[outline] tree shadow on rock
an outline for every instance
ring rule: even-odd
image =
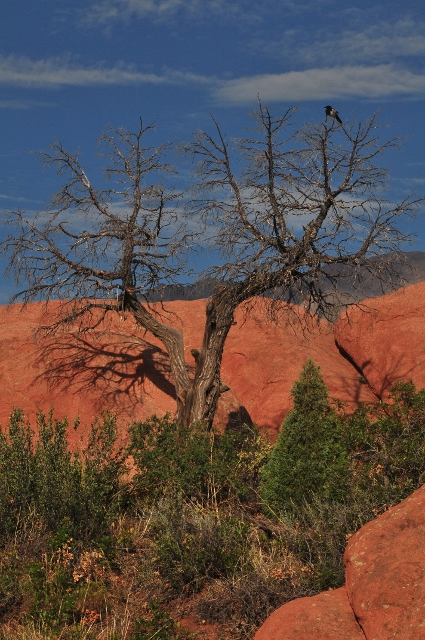
[[[111,332],[106,335],[69,334],[44,338],[38,352],[38,360],[44,370],[35,380],[46,380],[50,389],[70,390],[73,394],[88,393],[92,401],[102,409],[106,407],[114,409],[118,406],[124,406],[129,410],[143,402],[143,397],[150,392],[146,388],[146,382],[150,381],[161,393],[175,400],[176,396],[174,384],[170,381],[171,373],[168,354],[160,348],[138,337],[130,337]]]

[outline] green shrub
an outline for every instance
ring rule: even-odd
[[[179,488],[188,495],[197,496],[205,494],[207,489],[205,484],[209,473],[210,463],[210,439],[208,431],[200,426],[178,428],[168,415],[161,419],[154,416],[144,422],[133,423],[130,428],[130,439],[129,452],[133,457],[138,472],[135,478],[135,483],[140,495],[145,499],[156,499],[170,483]]]
[[[16,528],[18,523],[25,521],[31,510],[34,500],[35,484],[33,433],[29,425],[25,420],[23,411],[16,409],[12,412],[9,423],[7,435],[0,430],[0,537],[12,535]]]
[[[54,419],[52,410],[47,416],[40,411],[37,416],[37,440],[33,462],[34,466],[34,492],[33,499],[36,512],[51,531],[57,531],[64,519],[68,518],[70,523],[76,523],[79,518],[79,501],[81,494],[81,479],[82,473],[80,460],[69,451],[67,434],[68,424],[66,419],[60,420]]]
[[[165,584],[173,590],[185,589],[187,593],[199,591],[208,580],[227,576],[233,573],[241,562],[246,550],[246,541],[249,530],[248,524],[234,517],[204,509],[199,505],[183,501],[182,496],[170,495],[159,502],[152,526],[156,538],[155,551],[155,561]]]
[[[134,480],[139,496],[145,501],[154,501],[171,487],[177,492],[181,492],[187,497],[201,502],[210,499],[218,503],[232,496],[242,500],[251,498],[255,489],[258,470],[269,450],[265,441],[254,427],[243,426],[218,434],[201,425],[179,427],[167,416],[161,420],[155,416],[146,421],[133,424],[130,428],[129,454],[133,456],[137,472]]]
[[[102,553],[91,550],[84,550],[71,538],[61,546],[57,547],[59,539],[56,535],[51,542],[51,549],[45,551],[40,560],[34,560],[25,566],[25,576],[21,577],[22,591],[28,611],[26,618],[39,628],[45,630],[57,630],[62,629],[64,625],[78,625],[87,613],[95,613],[98,618],[105,609],[106,587],[103,583],[96,581],[96,573],[102,576],[108,565]]]
[[[43,628],[56,629],[66,623],[73,622],[76,612],[76,606],[78,595],[72,576],[62,565],[58,565],[47,568],[40,562],[33,562],[28,568],[27,597],[31,603],[28,617]]]
[[[376,513],[407,497],[425,481],[425,389],[417,392],[413,382],[398,382],[393,387],[388,401],[360,407],[347,421],[347,439],[352,461],[352,490],[365,499],[373,499]]]
[[[308,360],[292,390],[294,406],[291,412],[287,415],[269,460],[262,470],[260,488],[260,492],[268,514],[278,514],[291,513],[314,496],[331,501],[344,499],[348,485],[349,462],[343,434],[343,424],[337,412],[330,404],[328,393],[319,369],[314,364],[312,360]]]
[[[129,484],[123,482],[123,477],[127,470],[126,465],[126,450],[117,447],[117,432],[116,417],[110,413],[105,413],[101,419],[97,419],[91,427],[87,446],[82,453],[82,461],[79,503],[78,508],[79,519],[82,534],[98,541],[102,549],[106,552],[110,550],[109,533],[109,525],[127,505],[129,497]]]
[[[56,420],[51,411],[47,416],[40,411],[37,416],[37,440],[25,419],[21,410],[16,409],[12,414],[7,430],[0,433],[0,536],[4,538],[11,537],[17,528],[23,528],[30,519],[39,518],[48,529],[56,534],[66,522],[66,535],[77,537],[98,538],[107,533],[110,520],[117,515],[125,499],[126,493],[121,481],[125,468],[124,452],[115,448],[117,434],[115,417],[108,414],[92,425],[87,446],[81,454],[70,453],[67,434],[68,424],[66,419]]]

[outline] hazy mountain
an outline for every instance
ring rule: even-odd
[[[345,294],[358,300],[369,297],[376,297],[400,287],[425,281],[425,252],[418,251],[400,252],[402,258],[397,272],[400,280],[396,287],[389,281],[385,287],[365,271],[355,283],[350,276],[350,267],[345,268],[339,287],[340,293]],[[211,279],[201,279],[192,284],[184,285],[168,285],[149,296],[151,301],[195,300],[210,297],[213,293],[217,280]],[[336,268],[329,271],[337,275]],[[383,256],[380,260],[386,260],[389,256]]]

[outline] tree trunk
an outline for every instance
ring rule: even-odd
[[[206,319],[203,342],[200,350],[192,350],[192,354],[195,360],[195,374],[188,391],[185,404],[180,415],[176,416],[177,422],[181,424],[192,424],[201,421],[211,429],[219,398],[221,393],[228,389],[221,381],[220,376],[221,365],[224,346],[228,333],[234,321],[234,305],[230,302],[214,296],[206,307]]]
[[[177,406],[175,420],[177,425],[190,425],[201,422],[211,428],[220,394],[226,388],[220,381],[220,371],[223,351],[226,338],[234,320],[235,303],[226,296],[222,298],[214,295],[206,307],[206,321],[203,341],[200,350],[193,349],[192,354],[195,360],[195,375],[190,379],[184,356],[184,342],[182,332],[159,321],[140,303],[134,295],[128,294],[126,298],[125,306],[140,325],[149,331],[163,343],[169,355],[171,371],[176,390]]]

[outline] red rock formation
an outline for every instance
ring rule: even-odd
[[[67,416],[72,422],[78,415],[85,425],[103,410],[110,409],[118,414],[123,422],[175,411],[174,388],[170,377],[168,359],[161,344],[148,334],[138,330],[132,318],[120,321],[118,315],[111,320],[107,333],[97,333],[80,336],[64,333],[45,341],[34,335],[36,328],[53,320],[58,303],[54,302],[46,308],[40,303],[0,307],[0,390],[0,423],[5,424],[13,406],[21,407],[31,419],[37,406],[46,411],[53,405],[57,417]],[[359,401],[374,400],[366,385],[360,385],[357,372],[340,354],[335,345],[330,325],[323,321],[310,332],[303,332],[302,326],[289,327],[283,316],[277,325],[268,321],[260,304],[255,311],[238,310],[236,317],[237,324],[230,331],[223,359],[222,378],[233,390],[223,394],[217,416],[217,423],[226,424],[229,415],[237,411],[240,405],[245,407],[253,421],[277,433],[283,418],[290,408],[290,390],[308,356],[320,365],[331,395],[347,402],[350,407],[356,406]],[[201,345],[205,315],[205,300],[165,302],[163,313],[166,322],[183,328],[188,366],[194,364],[190,350]]]
[[[346,587],[310,598],[301,598],[282,606],[269,617],[255,636],[255,640],[323,640],[327,639],[368,640],[418,640],[425,637],[425,558],[423,544],[425,533],[425,485],[408,498],[364,526],[350,539],[345,553],[346,575]]]
[[[388,640],[392,639],[415,640],[425,637],[425,558],[423,542],[425,535],[425,485],[409,497],[360,529],[350,540],[345,553],[346,575],[346,589],[350,603],[367,640]]]
[[[340,354],[335,344],[332,332],[332,325],[324,321],[312,325],[308,331],[300,323],[288,324],[289,319],[283,314],[278,323],[265,321],[266,312],[261,306],[245,318],[243,310],[238,310],[236,315],[237,325],[231,329],[223,358],[223,379],[228,382],[250,414],[254,422],[267,428],[272,434],[277,434],[283,419],[291,407],[291,388],[298,377],[306,360],[311,357],[320,367],[331,396],[346,402],[348,410],[354,408],[361,402],[373,402],[375,398],[366,385],[360,383],[358,373]],[[282,310],[287,305],[282,304]]]
[[[364,301],[360,306],[351,308],[339,318],[334,330],[335,339],[338,345],[348,356],[363,374],[374,393],[381,398],[386,396],[390,388],[396,381],[412,379],[418,388],[425,388],[425,281],[407,287],[382,297]]]
[[[266,621],[256,634],[254,640],[288,640],[292,639],[307,640],[364,640],[364,636],[356,620],[348,600],[345,588],[335,590],[322,593],[312,597],[301,598],[292,601],[276,610]]]

